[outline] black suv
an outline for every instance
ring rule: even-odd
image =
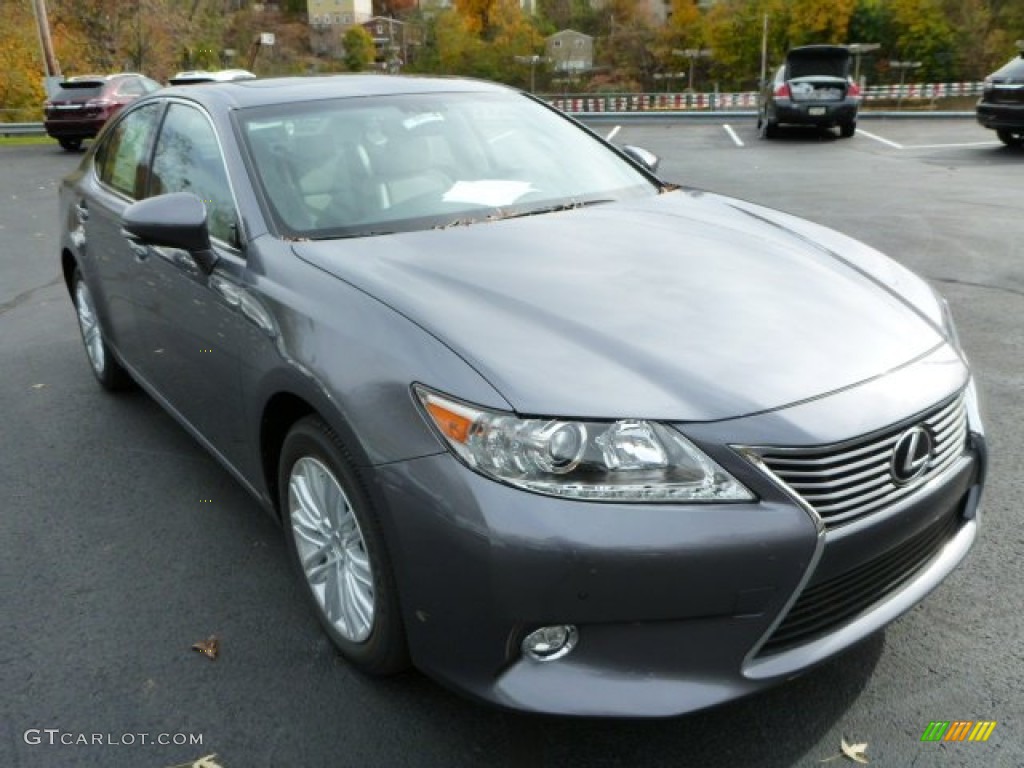
[[[1019,55],[985,79],[983,95],[976,107],[977,120],[984,127],[995,130],[1000,140],[1008,146],[1024,146],[1024,40],[1017,43],[1022,50]]]
[[[857,114],[860,103],[860,87],[849,77],[851,54],[846,47],[830,45],[809,45],[791,49],[772,81],[766,84],[761,94],[758,124],[761,138],[773,138],[777,133],[780,125],[797,125],[839,128],[840,135],[847,139],[855,134]]]

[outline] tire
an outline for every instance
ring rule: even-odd
[[[59,139],[60,146],[65,150],[69,152],[76,152],[80,150],[82,143],[82,139],[78,138],[72,139],[63,138],[65,139]]]
[[[130,376],[117,360],[106,343],[98,314],[90,291],[79,270],[75,269],[72,278],[72,297],[83,343],[90,366],[98,382],[107,390],[116,391],[131,388],[133,382]]]
[[[856,129],[856,121],[851,121],[851,122],[840,124],[839,129],[839,135],[843,138],[851,138],[855,135]]]
[[[1006,146],[1013,147],[1017,147],[1024,146],[1024,131],[1012,131],[1008,129],[1000,129],[996,131],[998,137]]]
[[[383,532],[368,493],[339,437],[317,416],[308,416],[295,424],[283,442],[278,476],[280,509],[290,556],[301,577],[321,625],[340,652],[355,668],[374,676],[393,675],[409,666],[406,638],[400,612],[396,585]]]
[[[761,136],[765,139],[773,139],[778,137],[779,133],[779,128],[778,124],[765,119],[762,128]]]

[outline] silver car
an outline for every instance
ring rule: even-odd
[[[164,89],[124,109],[61,187],[62,265],[93,373],[109,389],[138,384],[163,406],[280,521],[312,607],[343,656],[364,672],[387,675],[411,664],[450,687],[505,708],[574,715],[665,716],[697,710],[785,681],[849,647],[913,607],[963,560],[976,537],[987,452],[973,382],[946,304],[923,280],[864,244],[807,221],[750,203],[663,182],[641,152],[612,146],[564,115],[514,90],[468,80],[343,75]]]

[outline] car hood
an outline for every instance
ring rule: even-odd
[[[853,386],[905,364],[941,344],[944,337],[923,314],[854,265],[787,225],[797,220],[721,197],[689,190],[643,200],[436,230],[332,241],[296,242],[296,255],[377,298],[436,336],[482,375],[519,414],[590,418],[636,417],[684,421],[716,420],[769,410]]]

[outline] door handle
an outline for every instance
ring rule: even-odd
[[[125,239],[130,249],[134,254],[137,260],[141,262],[148,258],[150,250],[148,246],[140,242],[136,236],[122,228],[120,233]]]
[[[89,212],[85,201],[81,201],[75,205],[75,210],[77,218],[80,223],[85,223],[89,218]]]

